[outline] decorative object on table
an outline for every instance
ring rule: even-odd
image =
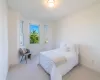
[[[44,43],[48,43],[48,39],[44,41],[46,42]]]
[[[21,61],[20,61],[21,63],[24,57],[25,57],[26,62],[27,64],[27,58],[30,58],[31,60],[31,54],[29,49],[24,48],[20,48],[19,51],[19,53],[21,57]]]

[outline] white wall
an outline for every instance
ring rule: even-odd
[[[51,50],[52,48],[52,24],[50,23],[44,22],[33,20],[22,19],[24,22],[23,27],[24,39],[24,43],[25,47],[29,48],[31,51],[33,55],[35,55],[42,51],[47,50]],[[29,23],[33,24],[40,25],[39,29],[40,33],[40,40],[39,44],[30,44],[29,37]],[[44,29],[44,25],[48,25],[48,37],[49,43],[48,44],[44,44],[44,39],[45,41],[44,37],[45,39]]]
[[[50,23],[44,22],[33,20],[29,20],[25,19],[17,12],[9,8],[8,11],[8,34],[9,46],[9,50],[8,48],[9,52],[9,66],[12,66],[18,64],[20,59],[19,58],[18,51],[19,47],[21,47],[19,44],[19,33],[20,21],[23,20],[24,22],[23,26],[24,40],[24,46],[30,49],[33,55],[35,55],[39,53],[41,51],[47,50],[51,50],[52,48],[52,25],[54,24]],[[29,23],[33,24],[37,24],[40,25],[40,29],[39,27],[40,33],[40,43],[38,44],[30,44],[29,41]],[[44,44],[44,27],[45,23],[47,25],[49,25],[48,34],[49,42],[48,44]]]
[[[52,26],[52,48],[55,49],[57,48],[57,45],[56,44],[57,44],[57,41],[59,41],[59,40],[57,40],[58,38],[57,36],[59,36],[57,31],[59,31],[59,28],[57,28],[58,27],[58,23],[56,21],[52,24],[53,26]],[[60,39],[60,38],[59,39]]]
[[[76,44],[80,44],[81,45],[80,49],[81,57],[81,64],[82,64],[88,67],[100,72],[100,4],[98,4],[93,6],[92,6],[86,9],[82,10],[81,11],[67,16],[58,22],[58,26],[56,28],[56,33],[55,31],[56,35],[56,43],[57,41],[56,46],[58,47],[60,42],[64,41],[69,42]]]
[[[19,20],[20,22],[20,16],[18,12],[14,11],[9,8],[8,11],[8,35],[9,47],[8,45],[9,49],[8,47],[9,55],[9,66],[12,66],[19,63],[18,51],[19,47],[19,36],[18,31],[20,23]]]
[[[8,69],[8,41],[7,28],[8,28],[7,23],[7,7],[6,0],[0,0],[0,80],[6,80]]]

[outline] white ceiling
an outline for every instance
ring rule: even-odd
[[[55,8],[49,9],[51,8],[47,8],[47,6],[43,3],[47,1],[48,0],[8,0],[8,4],[10,8],[11,6],[11,8],[20,12],[22,16],[23,16],[28,19],[34,19],[45,20],[49,21],[47,20],[57,20],[63,17],[64,16],[77,11],[83,9],[92,5],[100,2],[100,0],[56,0],[56,4],[57,3]]]

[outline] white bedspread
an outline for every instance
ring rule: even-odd
[[[40,64],[44,69],[46,72],[50,74],[51,78],[51,80],[62,80],[62,76],[63,76],[67,73],[75,66],[78,64],[78,56],[73,52],[67,52],[57,49],[58,50],[54,50],[43,52],[40,53]],[[56,66],[53,60],[54,58],[61,57],[61,56],[65,56],[67,60],[66,63],[58,66]]]

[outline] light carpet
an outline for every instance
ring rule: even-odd
[[[28,64],[21,64],[14,66],[16,67],[11,67],[9,70],[7,78],[7,80],[50,80],[50,78],[48,74],[40,67],[42,66],[37,65],[38,61],[38,57],[34,57],[31,61],[29,59]],[[77,66],[64,76],[63,75],[63,80],[100,80],[100,74],[92,70],[82,66]]]

